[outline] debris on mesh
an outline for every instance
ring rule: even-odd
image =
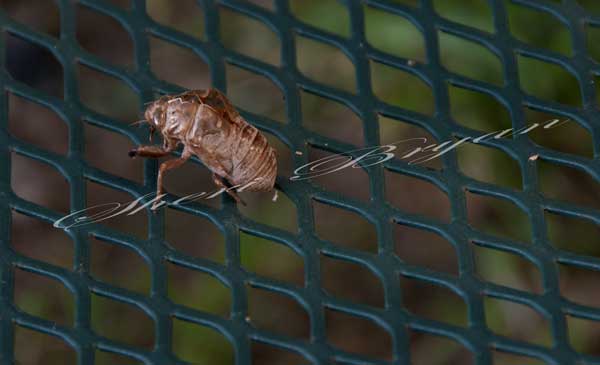
[[[297,155],[301,155],[300,156],[304,154],[300,151],[295,151],[296,156]]]
[[[274,197],[273,195],[272,201],[275,202],[278,200],[278,190],[275,190]]]
[[[535,155],[530,156],[528,160],[530,161],[534,161],[538,159],[539,158],[539,154],[535,154]]]

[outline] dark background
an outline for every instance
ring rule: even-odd
[[[18,139],[58,154],[68,154],[69,132],[62,118],[46,108],[9,92],[9,133]],[[134,70],[134,48],[127,31],[116,21],[77,3],[77,40],[83,49],[120,68]],[[69,211],[69,184],[57,169],[13,152],[11,156],[11,187],[18,196],[66,215]],[[88,107],[126,125],[141,118],[143,106],[136,93],[119,80],[82,65],[77,66],[81,101]],[[63,69],[47,50],[4,31],[7,48],[6,67],[13,78],[57,98],[63,98]],[[73,295],[57,281],[15,268],[15,304],[20,310],[65,325],[72,325],[74,313]],[[13,212],[11,246],[20,254],[71,270],[73,266],[73,243],[65,233],[45,222]],[[147,295],[150,287],[150,271],[145,261],[132,250],[90,237],[92,278]],[[127,151],[140,142],[81,120],[85,128],[85,163],[114,175],[143,184],[144,160],[127,158]],[[92,328],[99,334],[123,343],[152,349],[154,337],[152,320],[137,308],[92,295]],[[422,33],[408,19],[365,6],[365,31],[370,44],[381,51],[414,60],[416,65],[427,62]],[[253,326],[308,341],[309,337],[308,313],[290,297],[248,286],[249,318]],[[224,264],[225,248],[223,235],[209,220],[166,208],[166,242],[183,253]],[[304,281],[304,259],[287,247],[243,232],[240,240],[243,268],[263,276],[301,286]],[[176,303],[228,317],[231,303],[231,290],[211,276],[168,263],[169,297]],[[471,244],[479,280],[541,294],[543,283],[538,267],[520,255]],[[384,302],[382,282],[366,267],[321,255],[322,286],[330,295],[381,308]],[[280,66],[280,39],[263,23],[221,6],[221,40],[226,48]],[[439,235],[398,224],[395,228],[395,253],[405,262],[452,275],[459,275],[454,245]],[[150,36],[152,72],[159,78],[191,90],[211,87],[209,66],[193,51]],[[468,223],[487,233],[531,244],[530,222],[524,212],[507,201],[467,192]],[[551,15],[505,1],[513,37],[527,44],[571,57],[573,53],[569,29]],[[226,70],[228,95],[237,107],[286,123],[285,103],[281,90],[266,78],[229,64]],[[391,361],[392,353],[390,335],[370,321],[327,310],[327,339],[334,347]],[[303,127],[360,148],[365,141],[360,118],[345,106],[313,94],[302,92]],[[423,317],[460,326],[468,326],[466,301],[450,290],[410,278],[401,277],[404,309]],[[355,66],[339,49],[297,35],[297,64],[306,77],[355,93]],[[451,216],[448,195],[425,180],[386,171],[386,198],[401,210],[448,222]],[[550,322],[527,306],[485,297],[486,323],[494,333],[551,347]],[[501,86],[504,75],[500,60],[485,47],[439,31],[441,61],[447,69],[473,79]],[[382,101],[427,115],[434,114],[432,89],[413,75],[372,62],[373,91]],[[375,228],[360,215],[314,201],[316,231],[320,237],[357,250],[377,252]],[[516,160],[501,150],[467,143],[457,151],[461,172],[471,178],[521,191],[522,174]],[[519,74],[522,90],[540,98],[581,107],[580,87],[572,75],[556,65],[519,57]],[[538,168],[541,195],[600,210],[599,183],[584,173],[539,159],[533,162]],[[511,118],[506,108],[487,95],[449,85],[453,121],[483,133],[511,127]],[[196,364],[232,364],[232,346],[219,332],[175,320],[173,350],[177,357]],[[550,243],[566,251],[600,257],[600,227],[585,220],[546,213]],[[19,364],[75,364],[74,352],[66,343],[47,335],[16,326],[15,355]],[[277,202],[272,201],[273,193],[243,193],[249,207],[238,206],[243,215],[262,223],[295,233],[298,229],[296,210],[292,201],[279,191]],[[148,14],[156,21],[205,41],[203,13],[193,0],[147,0]],[[349,16],[344,6],[332,0],[290,0],[291,10],[298,19],[343,37],[350,36]],[[473,354],[455,341],[412,331],[411,352],[414,364],[467,364]],[[57,38],[60,34],[59,11],[52,1],[15,0],[0,2],[2,12],[37,31]],[[554,130],[536,130],[528,135],[537,145],[585,158],[593,158],[592,134],[574,121]],[[559,263],[561,296],[585,306],[600,307],[599,272]],[[435,0],[435,8],[441,17],[494,34],[492,14],[486,1]],[[166,191],[181,196],[214,188],[207,169],[191,161],[166,176]],[[312,183],[354,199],[369,201],[369,184],[365,170],[349,169],[316,179]],[[579,352],[600,355],[600,324],[568,316],[569,342]],[[433,137],[425,130],[403,121],[379,116],[381,144],[412,137]],[[308,363],[298,355],[255,342],[253,348],[254,364],[297,364]],[[91,181],[87,185],[88,205],[132,201],[131,195]],[[141,239],[147,238],[147,214],[139,214],[103,222],[109,227]],[[294,168],[291,149],[270,133],[268,139],[279,152],[279,176],[290,177]],[[543,364],[540,360],[493,351],[494,364]],[[589,55],[600,63],[600,28],[586,27]],[[97,350],[96,364],[135,363],[130,359]],[[529,124],[565,117],[522,108]],[[598,1],[579,1],[591,14],[600,14]],[[311,161],[329,155],[325,150],[308,147]],[[272,1],[251,1],[272,11]],[[434,170],[444,168],[438,159],[426,165]],[[203,203],[219,208],[221,197]],[[128,8],[128,0],[112,1],[116,6]],[[417,1],[403,0],[398,3],[416,6]]]

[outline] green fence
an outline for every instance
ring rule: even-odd
[[[50,31],[16,11],[0,10],[2,74],[0,180],[0,357],[2,364],[27,363],[262,364],[260,346],[287,353],[274,364],[600,364],[600,308],[596,278],[600,264],[600,15],[596,1],[556,0],[413,0],[273,1],[211,0],[162,2],[158,1],[56,0],[58,27]],[[126,193],[131,200],[154,191],[158,162],[135,160],[144,178],[111,172],[134,144],[147,143],[147,129],[129,125],[158,94],[182,91],[182,87],[217,87],[229,95],[249,122],[268,134],[280,152],[277,203],[267,194],[246,193],[251,206],[239,207],[226,195],[211,204],[197,201],[183,206],[138,214],[138,220],[86,225],[64,231],[73,247],[72,262],[45,260],[44,255],[60,251],[53,233],[16,245],[30,228],[15,229],[22,217],[50,225],[67,213],[114,201],[98,192],[103,187]],[[520,129],[554,118],[569,119],[570,123],[550,129],[465,144],[428,164],[410,164],[398,158],[359,169],[346,169],[325,178],[290,181],[291,171],[317,158],[425,135],[440,143],[511,128]],[[79,10],[108,18],[131,40],[133,52],[130,64],[115,61],[120,38],[102,39],[110,29],[90,22],[108,50],[103,55],[81,46]],[[65,211],[37,201],[28,184],[42,183],[35,167],[16,169],[23,159],[40,163],[63,175],[69,185],[52,185],[51,196],[69,192]],[[186,238],[197,251],[222,236],[221,260],[177,248],[168,235],[198,218],[216,228],[215,235],[206,235],[206,226],[194,223]],[[47,117],[22,119],[21,136],[10,122],[36,105],[51,111],[67,128],[64,153],[45,147],[56,136]],[[104,263],[121,260],[123,275],[100,277],[93,271],[98,242],[130,252],[124,259],[113,253]],[[69,320],[54,321],[40,293],[58,282],[63,289]],[[210,71],[198,79],[196,66],[180,63],[170,51],[153,52],[151,38],[186,50]],[[124,146],[85,137],[89,126],[129,138]],[[133,98],[113,89],[109,81],[86,82],[89,70],[133,89]],[[47,280],[24,299],[19,275],[32,275]],[[237,96],[231,90],[236,71],[264,79],[262,83],[238,83]],[[323,114],[319,103],[334,103],[348,112],[341,119]],[[104,301],[134,307],[138,314],[113,316]],[[210,278],[183,288],[177,270]],[[36,81],[36,76],[61,70],[57,88]],[[257,290],[293,303],[252,299],[249,294]],[[333,282],[326,278],[337,266],[349,265]],[[180,86],[164,81],[175,71]],[[196,159],[190,174],[205,170]],[[190,297],[198,298],[199,306],[185,304]],[[39,345],[50,349],[24,355]],[[176,191],[166,199],[171,202],[181,195]],[[259,317],[276,319],[263,326]],[[309,113],[319,120],[312,124],[306,120]],[[147,269],[147,280],[134,261]],[[54,16],[41,10],[40,20]]]

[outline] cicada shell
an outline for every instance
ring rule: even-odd
[[[234,186],[243,186],[243,191],[269,191],[273,189],[277,171],[276,153],[262,133],[243,118],[220,91],[214,88],[207,90],[195,90],[176,95],[166,95],[148,105],[145,111],[145,121],[150,125],[151,133],[155,131],[161,134],[164,142],[162,146],[150,145],[139,146],[129,152],[130,156],[153,157],[157,158],[167,155],[182,144],[183,150],[181,157],[164,162],[160,166],[157,182],[157,196],[162,193],[162,179],[166,171],[180,166],[194,154],[213,172],[213,180],[220,188],[227,188],[226,192],[239,202],[244,204],[233,189],[228,189]]]

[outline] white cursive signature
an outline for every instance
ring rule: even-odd
[[[423,137],[417,138],[410,138],[385,145],[370,147],[349,151],[343,154],[336,154],[305,164],[294,170],[294,176],[290,177],[291,181],[303,180],[325,175],[347,168],[352,168],[367,167],[385,162],[396,157],[392,152],[396,150],[398,144],[412,142],[420,142],[421,145],[401,155],[400,159],[409,159],[417,154],[419,156],[408,161],[409,166],[423,163],[439,157],[457,148],[464,143],[470,140],[474,143],[480,143],[486,139],[497,139],[506,136],[510,133],[514,135],[521,134],[525,134],[541,126],[545,129],[555,128],[568,122],[569,119],[563,120],[555,119],[546,122],[543,124],[535,123],[530,126],[514,131],[513,128],[492,132],[475,138],[469,137],[462,138],[457,141],[450,140],[437,144],[431,144],[427,145],[427,138]],[[355,157],[348,155],[350,153],[358,153],[366,151],[366,152]]]
[[[498,139],[511,133],[514,135],[527,133],[541,126],[545,129],[551,129],[567,123],[569,119],[564,120],[554,119],[541,124],[535,123],[530,126],[515,131],[513,128],[493,132],[474,138],[468,136],[457,141],[450,140],[437,144],[427,144],[427,138],[423,137],[409,138],[385,145],[363,148],[349,151],[344,154],[335,154],[306,164],[294,170],[294,175],[289,179],[293,181],[304,180],[333,173],[348,168],[363,168],[383,163],[396,157],[392,152],[398,149],[397,145],[414,142],[422,145],[404,152],[400,158],[409,159],[408,164],[420,164],[440,157],[470,140],[474,143],[480,143],[486,139]],[[165,206],[177,206],[199,199],[211,199],[233,189],[240,193],[259,180],[254,180],[248,183],[220,189],[211,193],[207,192],[196,193],[188,195],[171,202],[165,202],[162,198],[167,194],[161,194],[147,201],[144,199],[152,197],[155,193],[146,194],[128,203],[106,203],[87,208],[67,215],[54,222],[53,227],[67,229],[101,221],[125,214],[132,215],[152,205],[152,210]],[[350,156],[349,153],[358,154],[357,157]],[[92,213],[99,209],[98,213]]]

